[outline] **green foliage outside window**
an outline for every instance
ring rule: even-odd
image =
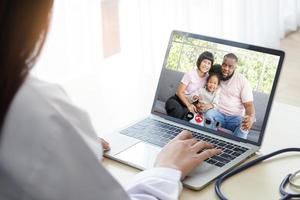
[[[204,51],[208,51],[212,52],[215,58],[215,63],[222,64],[223,56],[228,53],[232,53],[236,54],[239,60],[238,63],[237,70],[245,76],[249,81],[254,91],[264,92],[265,93],[270,93],[277,66],[279,59],[279,57],[272,55],[249,50],[234,47],[210,42],[188,37],[183,36],[175,34],[173,37],[173,40],[166,65],[166,68],[183,72],[186,72],[196,67],[196,62],[199,55]]]

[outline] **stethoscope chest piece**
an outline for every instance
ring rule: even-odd
[[[288,193],[285,188],[288,183],[293,187],[298,190],[300,189],[300,185],[298,184],[296,184],[295,180],[300,174],[300,170],[299,170],[292,174],[288,174],[283,180],[280,185],[280,190],[281,196],[282,194],[281,200],[286,200],[294,198],[300,198],[300,193],[296,194],[292,193]]]

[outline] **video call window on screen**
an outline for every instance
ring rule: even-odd
[[[229,134],[255,142],[259,140],[269,98],[280,57],[275,55],[218,43],[196,38],[189,34],[176,34],[175,32],[172,36],[167,55],[166,55],[163,69],[160,80],[157,98],[154,105],[154,111],[161,114],[166,115],[217,131],[222,134]],[[247,117],[244,102],[252,102],[256,114],[251,118],[252,122],[249,129],[243,129],[243,122],[245,122]],[[189,105],[195,105],[188,108],[178,93],[180,87],[185,90],[182,91]],[[200,66],[199,59],[203,53],[204,59],[200,62],[206,62],[206,66]],[[201,77],[201,69],[208,70],[204,77]],[[233,61],[237,61],[233,67]],[[191,112],[191,108],[197,109]],[[231,76],[229,70],[233,71]],[[206,110],[201,108],[210,108]],[[210,59],[212,54],[213,60]]]

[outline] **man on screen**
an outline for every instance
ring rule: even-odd
[[[232,131],[235,136],[246,139],[249,131],[250,130],[255,119],[255,111],[253,103],[253,96],[251,87],[249,82],[243,75],[236,71],[236,66],[238,59],[236,55],[232,53],[224,55],[223,61],[221,67],[221,77],[219,103],[217,109],[211,109],[207,111],[205,117],[210,119],[221,123],[221,127]]]

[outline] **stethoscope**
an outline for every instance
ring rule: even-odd
[[[300,148],[285,148],[287,149],[282,149],[266,155],[260,157],[234,169],[223,175],[216,180],[215,185],[215,191],[220,200],[227,200],[229,199],[225,197],[221,191],[221,185],[224,181],[230,177],[255,165],[260,162],[282,153],[289,152],[300,152]],[[296,177],[300,175],[300,169],[292,174],[288,174],[283,180],[280,185],[279,190],[281,196],[280,200],[286,200],[294,198],[300,198],[300,193],[296,194],[288,193],[285,189],[288,183],[293,187],[297,189],[300,189],[300,185],[296,184],[295,181]]]
[[[281,194],[282,195],[281,200],[286,200],[294,198],[300,198],[300,194],[293,194],[286,192],[285,188],[288,183],[294,187],[295,188],[300,189],[300,185],[298,185],[295,183],[294,182],[295,178],[300,172],[300,170],[296,171],[296,172],[292,174],[288,174],[283,180],[280,185],[280,189],[279,190]]]

